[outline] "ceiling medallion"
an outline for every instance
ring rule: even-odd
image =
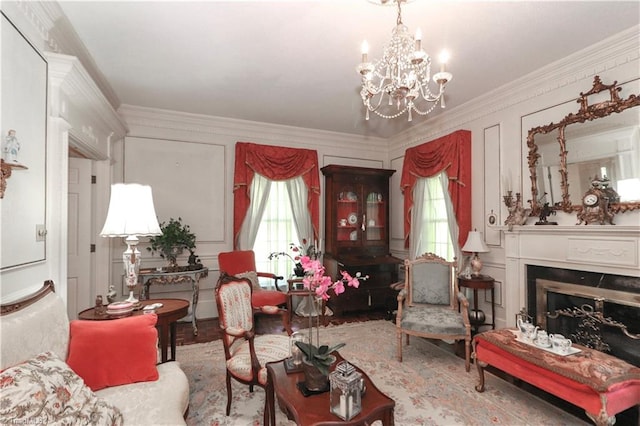
[[[396,27],[392,30],[392,38],[384,50],[383,57],[375,62],[368,62],[368,43],[364,41],[362,47],[362,62],[358,65],[357,70],[362,77],[362,88],[360,92],[363,103],[366,108],[365,120],[369,120],[370,111],[383,118],[390,119],[396,118],[407,112],[408,116],[408,121],[412,121],[412,112],[425,116],[434,110],[438,104],[445,109],[444,90],[446,85],[452,78],[452,74],[445,71],[445,65],[448,58],[447,52],[443,52],[440,57],[441,66],[440,71],[433,75],[433,81],[436,85],[436,90],[432,91],[430,87],[431,77],[431,58],[421,47],[422,35],[420,29],[417,29],[415,38],[410,35],[407,27],[402,23],[401,10],[401,5],[406,0],[377,0],[376,3],[389,4],[396,3],[398,10]]]

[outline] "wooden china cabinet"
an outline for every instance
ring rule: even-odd
[[[347,287],[345,292],[338,297],[331,297],[327,304],[338,314],[348,311],[359,311],[377,308],[395,309],[397,292],[390,288],[390,284],[396,282],[398,277],[398,265],[403,261],[389,254],[389,180],[395,170],[380,169],[333,165],[328,165],[321,169],[325,177],[325,242],[324,265],[328,274],[337,279],[342,269],[354,275],[357,271],[369,276],[369,280],[363,281],[358,289]]]

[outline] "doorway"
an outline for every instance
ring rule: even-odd
[[[92,160],[83,157],[73,150],[69,151],[68,180],[68,239],[67,249],[68,253],[67,294],[67,313],[70,319],[74,319],[80,311],[93,306],[93,285],[91,281],[93,264],[91,255],[93,206],[92,199],[92,187],[91,180]]]

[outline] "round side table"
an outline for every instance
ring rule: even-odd
[[[494,280],[492,277],[485,275],[480,275],[476,276],[472,275],[468,278],[463,276],[458,276],[458,284],[459,288],[469,288],[473,290],[473,308],[470,314],[470,321],[476,330],[476,333],[481,326],[490,326],[495,330],[495,309],[494,286]],[[486,323],[484,313],[478,307],[478,290],[491,290],[491,299],[492,323]]]

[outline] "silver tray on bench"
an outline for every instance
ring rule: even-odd
[[[516,341],[517,341],[536,348],[542,350],[561,356],[566,356],[575,354],[581,352],[582,350],[572,346],[568,349],[567,353],[563,353],[557,350],[552,347],[546,347],[539,345],[534,342],[531,342],[521,338],[519,331],[512,330],[516,337]]]

